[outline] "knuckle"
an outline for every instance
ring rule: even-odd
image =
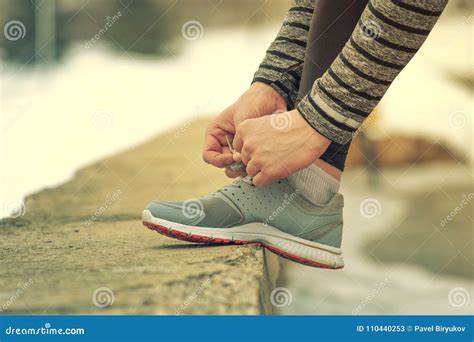
[[[238,124],[236,128],[236,130],[239,134],[243,134],[245,131],[246,124],[247,123],[243,122],[239,124]]]
[[[268,173],[268,169],[264,168],[263,167],[260,173],[263,179],[264,177],[264,179],[267,178],[269,176]]]
[[[252,159],[252,160],[255,166],[259,168],[260,170],[263,165],[261,158],[259,158],[258,156]]]
[[[254,185],[258,187],[262,187],[265,183],[265,180],[261,177],[257,177],[257,178],[253,180]]]
[[[253,162],[248,169],[247,172],[248,174],[252,174],[252,176],[254,176],[258,173],[259,169]]]
[[[274,176],[274,171],[270,168],[267,167],[263,168],[261,172],[262,172],[262,175],[265,179],[266,180]]]
[[[254,160],[256,164],[260,166],[264,166],[265,164],[264,160],[265,162],[264,155],[261,153],[254,153],[253,157],[252,159]]]

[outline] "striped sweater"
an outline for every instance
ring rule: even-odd
[[[268,49],[265,57],[254,76],[253,82],[259,81],[272,86],[284,98],[291,109],[295,107],[305,56],[310,24],[315,6],[315,0],[294,0],[293,5],[288,12],[281,28],[277,36]]]
[[[395,78],[408,63],[424,42],[446,5],[448,0],[370,0],[353,32],[351,37],[331,66],[319,79],[315,80],[312,90],[296,105],[299,112],[314,129],[331,140],[340,144],[345,144],[350,141],[354,133],[378,103]],[[259,81],[270,85],[284,97],[291,109],[295,106],[302,69],[310,22],[315,0],[295,0],[293,6],[288,13],[277,37],[268,50],[264,59],[254,77],[254,82]]]

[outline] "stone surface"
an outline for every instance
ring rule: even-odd
[[[5,219],[0,222],[0,309],[5,314],[253,314],[261,313],[260,292],[262,281],[263,257],[260,248],[253,246],[216,246],[192,244],[164,237],[143,227],[140,220],[141,210],[148,201],[155,198],[171,200],[197,197],[215,189],[228,182],[222,171],[204,164],[200,154],[202,134],[208,121],[202,120],[184,125],[174,131],[156,138],[144,144],[81,169],[72,180],[56,188],[44,190],[27,198],[25,215],[14,219]]]

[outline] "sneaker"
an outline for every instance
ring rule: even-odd
[[[202,198],[187,200],[183,202],[168,202],[152,201],[143,212],[143,225],[161,234],[182,240],[201,243],[234,244],[258,243],[282,257],[310,266],[337,269],[344,266],[341,246],[343,219],[342,213],[343,197],[338,192],[326,205],[315,205],[304,198],[286,179],[275,182],[264,188],[258,188],[253,185],[251,178],[247,176],[232,183]]]

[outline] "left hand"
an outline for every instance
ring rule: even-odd
[[[234,162],[226,137],[233,137],[236,131],[236,127],[242,122],[246,120],[272,114],[277,111],[287,111],[287,105],[285,100],[277,91],[267,84],[255,82],[239,97],[235,103],[228,107],[211,122],[206,131],[205,144],[203,151],[203,159],[210,164],[220,168],[225,168],[226,175],[232,178],[245,175],[245,170],[241,171],[234,171],[228,167]]]
[[[295,172],[308,166],[321,156],[328,147],[331,141],[313,129],[296,110],[280,113],[244,121],[238,125],[233,144],[236,151],[234,161],[242,161],[246,166],[247,174],[252,177],[254,185],[258,187],[264,187],[275,181],[286,177]]]

